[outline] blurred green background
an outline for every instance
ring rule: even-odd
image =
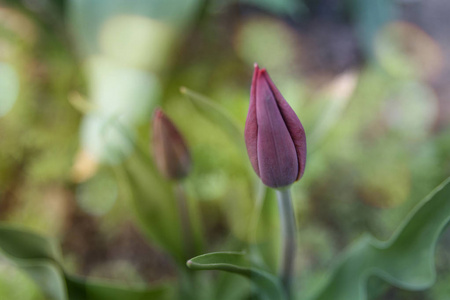
[[[128,205],[121,178],[113,170],[135,150],[133,143],[149,145],[149,125],[154,107],[161,106],[185,136],[193,156],[193,172],[185,183],[189,197],[198,199],[207,250],[229,250],[231,241],[238,244],[246,241],[255,200],[252,182],[256,180],[243,148],[242,136],[248,105],[253,62],[265,67],[304,125],[308,141],[307,167],[303,179],[293,186],[293,198],[297,213],[300,243],[298,265],[303,285],[312,282],[347,245],[367,231],[380,239],[386,239],[415,204],[450,174],[450,91],[448,83],[450,72],[449,2],[444,0],[415,1],[363,0],[285,0],[269,1],[239,0],[219,1],[201,0],[167,1],[117,0],[2,0],[0,4],[0,221],[27,227],[61,242],[65,267],[75,274],[111,279],[138,285],[174,279],[176,273],[173,260],[140,230]],[[450,299],[450,235],[447,231],[437,247],[438,283],[428,291],[411,293],[391,287],[379,299]],[[34,284],[18,270],[0,257],[0,299],[45,299]],[[257,241],[276,247],[262,236]],[[119,129],[109,124],[117,121],[123,126]],[[264,209],[266,213],[276,214],[276,209]],[[276,224],[264,224],[277,231]],[[125,139],[121,131],[130,133]]]

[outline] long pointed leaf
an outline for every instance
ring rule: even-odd
[[[409,290],[422,290],[428,288],[435,282],[436,276],[434,257],[436,244],[440,235],[450,220],[450,177],[439,186],[412,211],[405,221],[388,241],[382,242],[367,235],[346,252],[337,264],[328,281],[312,299],[317,300],[333,299],[338,300],[342,299],[367,300],[367,295],[366,289],[368,277],[374,275],[382,278],[391,284]]]
[[[187,96],[187,97],[198,110],[208,119],[215,124],[219,124],[220,128],[230,136],[235,143],[245,154],[246,152],[243,133],[241,127],[235,119],[221,107],[213,101],[207,97],[193,91],[185,87],[180,88],[181,93]]]
[[[275,276],[251,266],[250,262],[245,254],[240,252],[215,252],[217,253],[212,253],[201,255],[191,259],[187,263],[188,267],[195,270],[219,270],[237,274],[249,278],[257,287],[261,291],[263,296],[269,299],[276,299],[280,300],[285,299],[285,295],[278,280]]]

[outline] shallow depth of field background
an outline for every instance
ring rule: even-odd
[[[67,269],[81,275],[112,279],[136,285],[173,279],[176,275],[171,259],[141,233],[126,205],[126,196],[112,169],[134,150],[129,140],[114,132],[103,132],[111,120],[120,118],[134,139],[149,145],[149,125],[154,107],[161,106],[185,136],[192,152],[194,169],[185,184],[190,196],[198,199],[209,250],[226,250],[231,241],[245,241],[254,200],[249,195],[247,183],[249,161],[227,126],[231,118],[243,131],[249,99],[249,91],[254,61],[265,67],[304,125],[308,142],[307,167],[303,179],[292,187],[299,228],[299,268],[305,284],[326,269],[333,257],[366,231],[385,240],[415,204],[450,174],[450,2],[443,0],[346,0],[211,1],[207,0],[162,1],[114,0],[2,0],[0,4],[0,221],[19,225],[57,239],[61,244]],[[442,236],[436,252],[437,284],[425,292],[407,292],[392,288],[379,299],[450,299],[450,231]],[[0,257],[0,299],[44,299],[33,282]],[[203,95],[230,117],[226,121],[193,100],[192,93]],[[186,86],[189,95],[179,92]]]

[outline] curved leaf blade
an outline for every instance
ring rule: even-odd
[[[21,229],[6,225],[0,225],[0,251],[8,261],[16,265],[35,281],[42,291],[49,299],[60,300],[67,300],[67,294],[64,281],[62,278],[62,273],[56,262],[58,261],[59,255],[57,246],[51,241],[37,234]]]
[[[19,260],[11,258],[7,258],[14,263],[30,277],[39,287],[45,296],[46,295],[49,299],[60,300],[67,300],[67,292],[65,287],[65,283],[62,277],[61,269],[54,264],[49,261],[42,260],[38,260],[30,262],[19,262]]]
[[[337,300],[344,299],[367,300],[367,295],[366,289],[368,276],[378,276],[395,286],[410,290],[422,290],[428,288],[435,282],[436,276],[434,257],[436,245],[440,235],[450,220],[450,177],[427,197],[419,203],[389,240],[384,242],[377,240],[370,236],[366,236],[360,240],[345,253],[336,265],[328,280],[312,299],[319,300],[332,299]]]
[[[26,230],[7,225],[0,225],[0,248],[7,256],[19,259],[46,259],[52,261],[57,261],[60,255],[58,251],[58,247],[51,241],[41,236]]]
[[[262,295],[270,299],[287,299],[281,287],[279,280],[274,276],[266,272],[253,267],[245,254],[241,252],[215,252],[201,255],[191,259],[186,263],[188,267],[194,270],[218,270],[238,274],[251,280],[262,293]]]
[[[64,273],[63,268],[59,260],[60,254],[58,245],[51,240],[44,237],[33,232],[7,225],[0,225],[0,251],[5,257],[9,261],[26,273],[37,284],[48,299],[55,300],[102,300],[106,299],[117,300],[127,299],[132,300],[166,300],[173,299],[172,290],[166,285],[137,288],[128,287],[115,283],[90,279],[76,276]]]

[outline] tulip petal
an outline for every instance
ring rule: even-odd
[[[283,119],[289,132],[294,144],[298,159],[298,172],[296,180],[299,180],[303,175],[305,169],[306,161],[307,148],[306,141],[306,137],[304,129],[298,117],[282,95],[271,79],[267,72],[265,72],[261,75],[264,76],[265,80],[268,84],[276,100],[279,109]]]
[[[257,75],[259,72],[259,68],[257,64],[255,64],[250,94],[250,100],[249,109],[246,121],[244,135],[247,149],[250,161],[257,175],[260,176],[258,161],[257,144],[257,140],[258,128],[256,112],[256,83]]]
[[[297,179],[299,172],[297,154],[295,146],[280,110],[278,103],[267,80],[266,71],[263,69],[257,73],[256,88],[256,110],[258,130],[257,135],[257,153],[259,170],[261,179],[266,185],[277,188],[289,185]]]

